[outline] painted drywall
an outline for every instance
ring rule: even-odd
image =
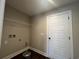
[[[32,34],[31,35],[32,37],[30,41],[31,41],[31,47],[32,47],[44,52],[47,50],[45,50],[46,48],[46,38],[47,40],[46,35],[46,26],[47,28],[46,21],[46,17],[42,16],[44,17],[41,16],[39,16],[32,19]]]
[[[53,14],[61,12],[68,10],[71,10],[72,12],[72,22],[73,36],[73,40],[74,54],[74,59],[78,59],[79,57],[79,2],[76,3],[64,6],[60,8],[58,8],[54,10],[49,11],[49,12],[38,15],[33,17],[32,20],[32,34],[31,45],[32,47],[40,50],[41,51],[46,52],[46,48],[47,42],[46,44],[47,39],[46,36],[47,38],[46,33],[46,26],[47,28],[46,24],[47,16]],[[40,34],[43,33],[42,35]]]
[[[3,31],[2,41],[2,45],[0,51],[0,59],[3,57],[4,57],[15,52],[28,46],[29,45],[30,33],[29,34],[30,30],[30,24],[29,17],[24,14],[13,8],[8,5],[6,5],[5,14],[4,22]],[[16,35],[15,39],[13,36],[12,37],[8,37],[11,35],[15,35]]]

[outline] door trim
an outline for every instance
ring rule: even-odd
[[[71,59],[75,58],[74,57],[73,48],[73,39],[72,26],[72,10],[69,10],[62,12],[50,15],[47,16],[47,51],[46,52],[49,57],[48,52],[48,47],[49,43],[48,36],[48,17],[50,16],[59,15],[67,13],[70,14],[70,18],[71,22],[70,27],[71,25]]]
[[[3,26],[4,16],[5,4],[6,0],[0,0],[0,49],[2,45],[1,46],[2,40],[2,34]]]

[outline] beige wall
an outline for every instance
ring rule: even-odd
[[[1,57],[7,56],[8,55],[12,53],[17,51],[26,47],[25,45],[26,41],[29,46],[29,42],[30,36],[29,37],[30,33],[29,34],[30,30],[30,26],[29,17],[24,14],[9,6],[6,6],[5,12],[5,16],[3,30],[2,44],[2,48],[0,49],[0,59],[1,59]],[[15,33],[16,37],[17,38],[9,38],[9,35],[14,35]],[[19,40],[20,38],[21,40],[22,41]],[[5,43],[5,41],[6,41],[6,42]]]
[[[40,50],[44,52],[45,51],[46,53],[46,46],[47,42],[46,44],[46,37],[45,39],[46,35],[46,19],[48,15],[52,14],[57,13],[68,10],[72,10],[72,19],[73,25],[72,23],[73,29],[73,39],[74,43],[73,41],[74,47],[74,59],[78,59],[79,57],[79,3],[75,3],[75,4],[70,5],[59,8],[51,11],[44,14],[41,14],[36,16],[32,18],[32,34],[31,45],[32,47]],[[39,34],[44,33],[44,35],[42,36]]]
[[[41,51],[45,52],[46,46],[46,26],[47,28],[46,21],[46,17],[42,16],[44,17],[40,16],[38,16],[32,19],[32,34],[31,47],[35,48]]]

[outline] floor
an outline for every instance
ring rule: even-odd
[[[31,58],[29,59],[50,59],[37,53],[31,50],[30,49],[31,53]],[[13,59],[25,59],[22,55],[22,53],[12,58]],[[28,58],[27,57],[27,59],[28,59]]]

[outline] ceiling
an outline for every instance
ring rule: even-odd
[[[7,4],[8,4],[13,7],[17,9],[17,10],[21,10],[20,11],[25,13],[30,16],[34,15],[45,12],[52,9],[65,5],[71,3],[78,1],[79,0],[52,0],[53,2],[52,3],[47,0],[7,0]]]

